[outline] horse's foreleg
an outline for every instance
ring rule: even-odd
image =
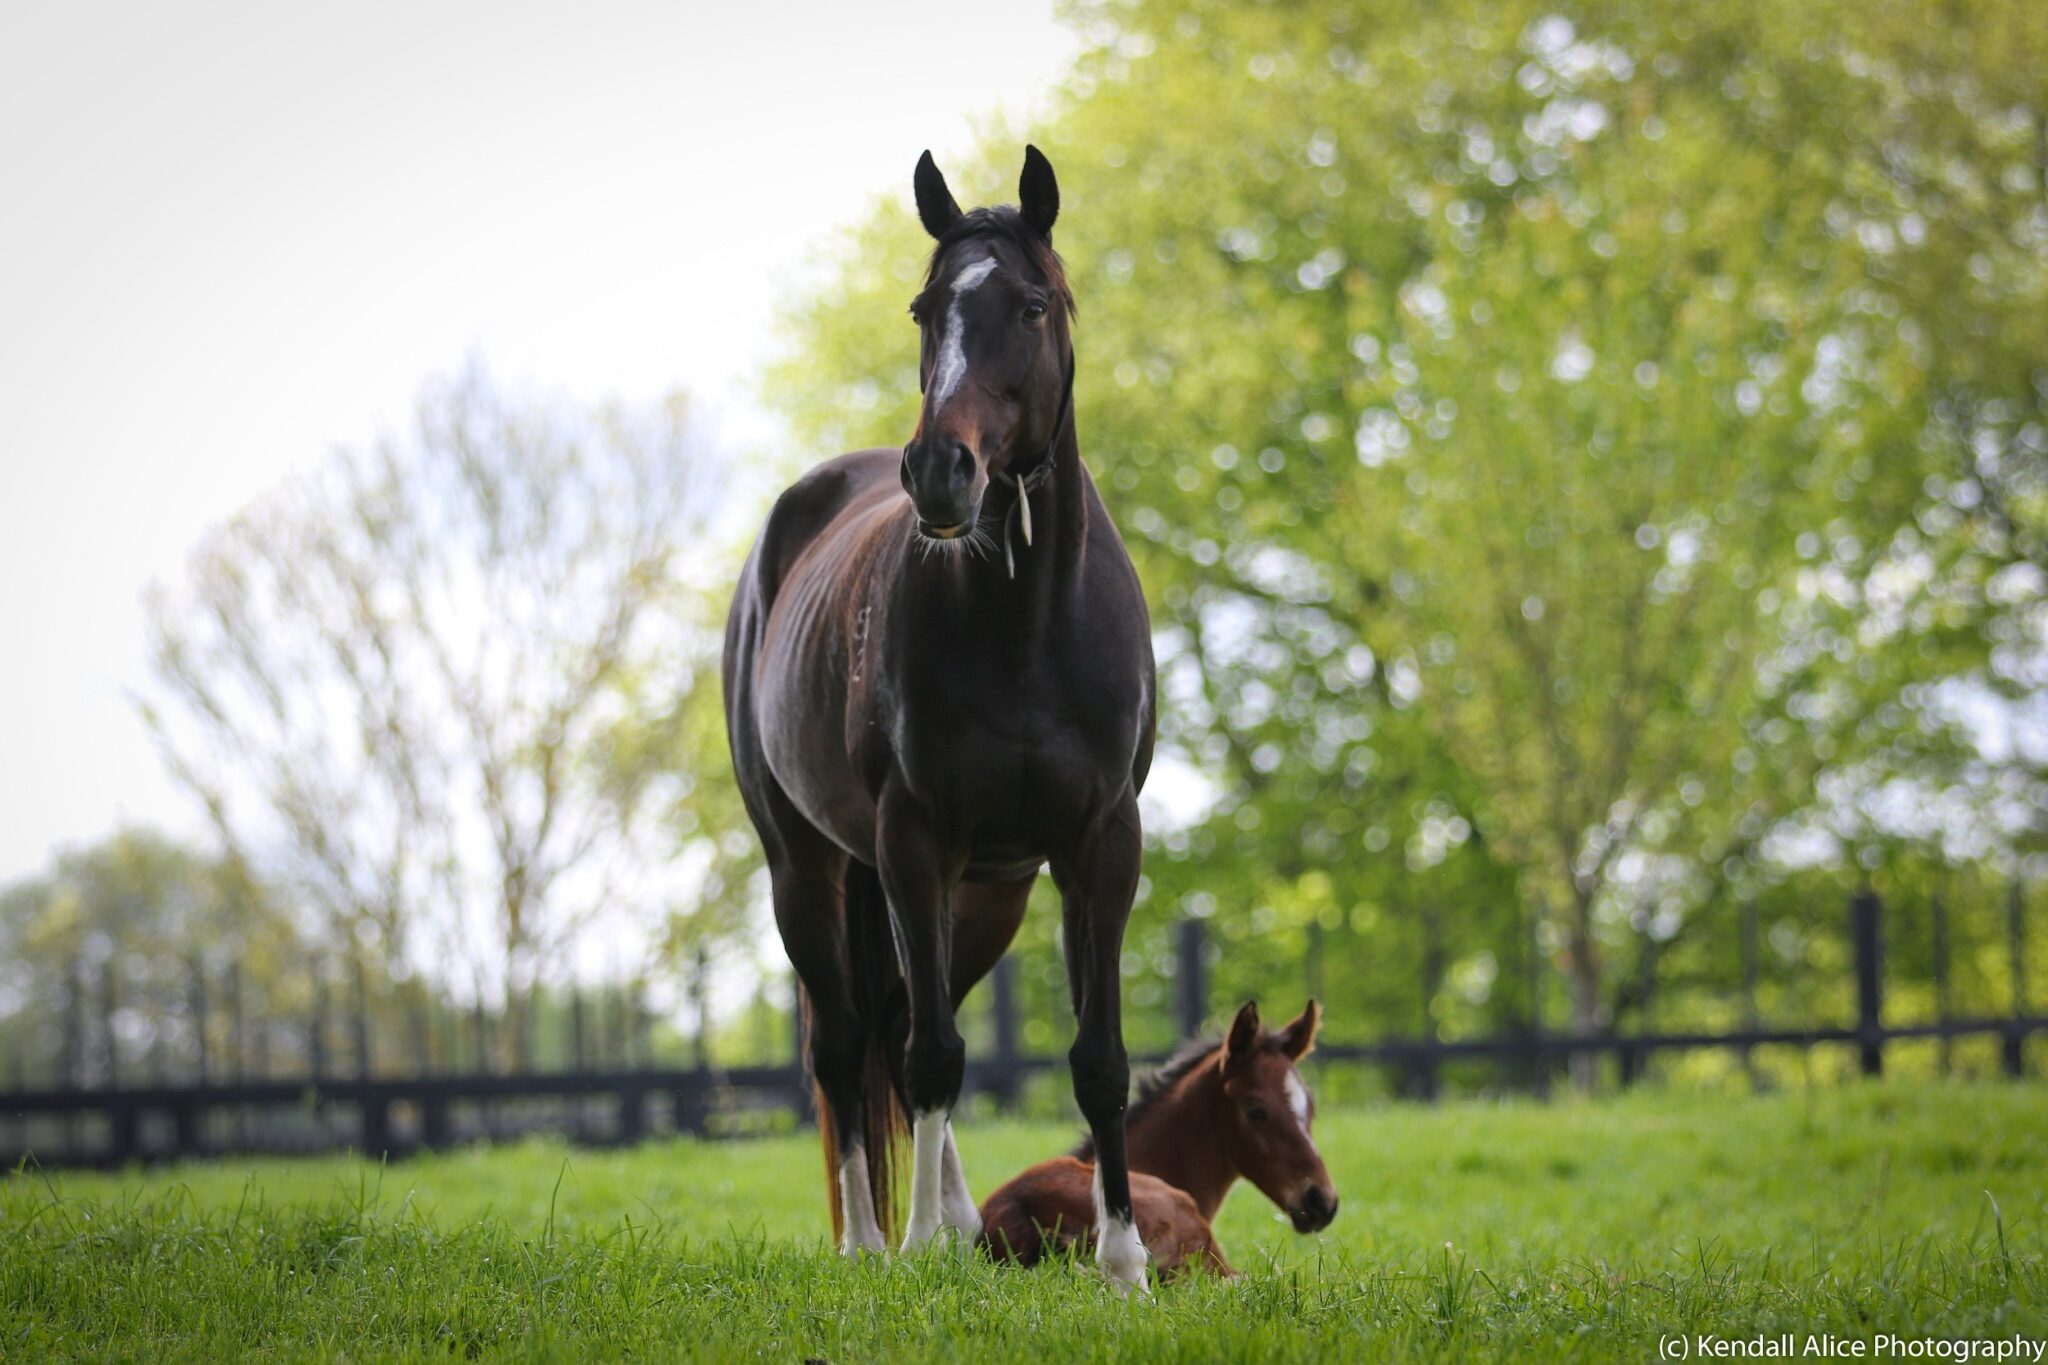
[[[1126,1153],[1125,1117],[1129,1088],[1129,1067],[1120,1024],[1120,961],[1123,937],[1139,874],[1141,835],[1135,794],[1127,791],[1122,801],[1094,826],[1073,859],[1054,860],[1052,871],[1062,893],[1066,960],[1079,1027],[1069,1056],[1076,1100],[1090,1127],[1097,1155],[1093,1188],[1097,1262],[1121,1292],[1145,1288],[1146,1253],[1135,1226]]]
[[[979,1231],[979,1218],[959,1173],[957,1152],[951,1162],[957,1198],[946,1198],[950,1114],[961,1090],[966,1049],[957,1028],[949,988],[951,949],[950,882],[954,879],[927,821],[907,799],[893,800],[885,793],[878,819],[878,864],[887,897],[908,994],[910,1026],[905,1055],[904,1091],[912,1113],[913,1160],[910,1207],[902,1248],[907,1251],[923,1245],[949,1226],[969,1242]]]

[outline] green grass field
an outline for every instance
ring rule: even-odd
[[[1547,1357],[1654,1360],[1663,1334],[2043,1338],[2048,1328],[2048,1092],[2037,1086],[1889,1085],[1743,1099],[1648,1093],[1597,1103],[1460,1103],[1324,1113],[1317,1130],[1344,1202],[1328,1233],[1298,1238],[1254,1190],[1240,1184],[1218,1227],[1242,1280],[1171,1285],[1149,1302],[1122,1303],[1082,1267],[1006,1270],[949,1254],[848,1264],[829,1254],[820,1156],[811,1136],[718,1145],[672,1142],[607,1153],[537,1143],[378,1166],[342,1159],[242,1162],[115,1175],[15,1173],[0,1184],[0,1358],[442,1358],[454,1356],[1088,1360]],[[1003,1124],[964,1129],[962,1150],[977,1193],[1071,1140],[1060,1126]]]

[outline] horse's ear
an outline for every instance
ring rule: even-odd
[[[1222,1065],[1225,1070],[1234,1069],[1249,1061],[1257,1052],[1261,1038],[1261,1024],[1256,1000],[1246,1002],[1240,1009],[1233,1020],[1222,1051]]]
[[[934,238],[940,238],[961,216],[961,212],[930,152],[926,150],[918,161],[914,178],[915,196],[920,219],[927,232]]]
[[[1315,999],[1310,999],[1301,1015],[1282,1028],[1277,1035],[1277,1041],[1282,1050],[1291,1060],[1298,1061],[1313,1050],[1320,1025],[1321,1010]]]
[[[1056,179],[1050,163],[1036,147],[1027,145],[1019,186],[1019,205],[1022,217],[1031,227],[1049,239],[1059,211],[1059,193]]]

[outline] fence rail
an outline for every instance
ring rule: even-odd
[[[270,1150],[354,1149],[369,1154],[398,1154],[547,1127],[587,1141],[629,1143],[659,1132],[705,1133],[721,1120],[765,1109],[809,1115],[810,1089],[798,1062],[716,1069],[700,1047],[691,1066],[622,1065],[513,1072],[426,1070],[404,1077],[369,1074],[364,1061],[371,1055],[358,1018],[357,1076],[331,1075],[323,1051],[311,1050],[312,1073],[298,1078],[46,1086],[0,1093],[0,1152],[11,1165],[26,1157],[51,1165],[103,1165]],[[1658,1053],[1721,1049],[1747,1056],[1761,1047],[1853,1045],[1862,1074],[1882,1074],[1887,1044],[1904,1041],[1995,1037],[2005,1075],[2023,1076],[2027,1039],[2048,1030],[2048,1016],[2027,1012],[2024,980],[2015,966],[2013,1012],[2007,1016],[1946,1017],[1928,1023],[1885,1024],[1882,906],[1868,893],[1853,898],[1849,915],[1857,1016],[1853,1023],[1764,1028],[1748,991],[1742,1029],[1569,1035],[1546,1031],[1534,1022],[1510,1035],[1471,1039],[1396,1037],[1363,1044],[1326,1043],[1317,1050],[1318,1064],[1374,1065],[1392,1069],[1402,1094],[1432,1099],[1444,1066],[1497,1060],[1538,1091],[1576,1055],[1614,1056],[1625,1085]],[[1005,959],[992,978],[993,1047],[967,1063],[966,1090],[1014,1104],[1028,1076],[1065,1069],[1065,1059],[1021,1052],[1014,964]],[[1199,1031],[1209,1006],[1202,923],[1189,919],[1179,928],[1177,1021],[1184,1035]]]

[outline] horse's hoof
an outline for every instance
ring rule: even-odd
[[[915,1227],[907,1229],[900,1247],[900,1254],[913,1254],[928,1249],[947,1249],[959,1237],[954,1228],[942,1222],[928,1228],[920,1229]]]
[[[1098,1239],[1097,1264],[1121,1297],[1129,1297],[1134,1290],[1141,1298],[1150,1295],[1150,1285],[1147,1277],[1148,1255],[1134,1228],[1126,1224],[1112,1222],[1107,1232]]]

